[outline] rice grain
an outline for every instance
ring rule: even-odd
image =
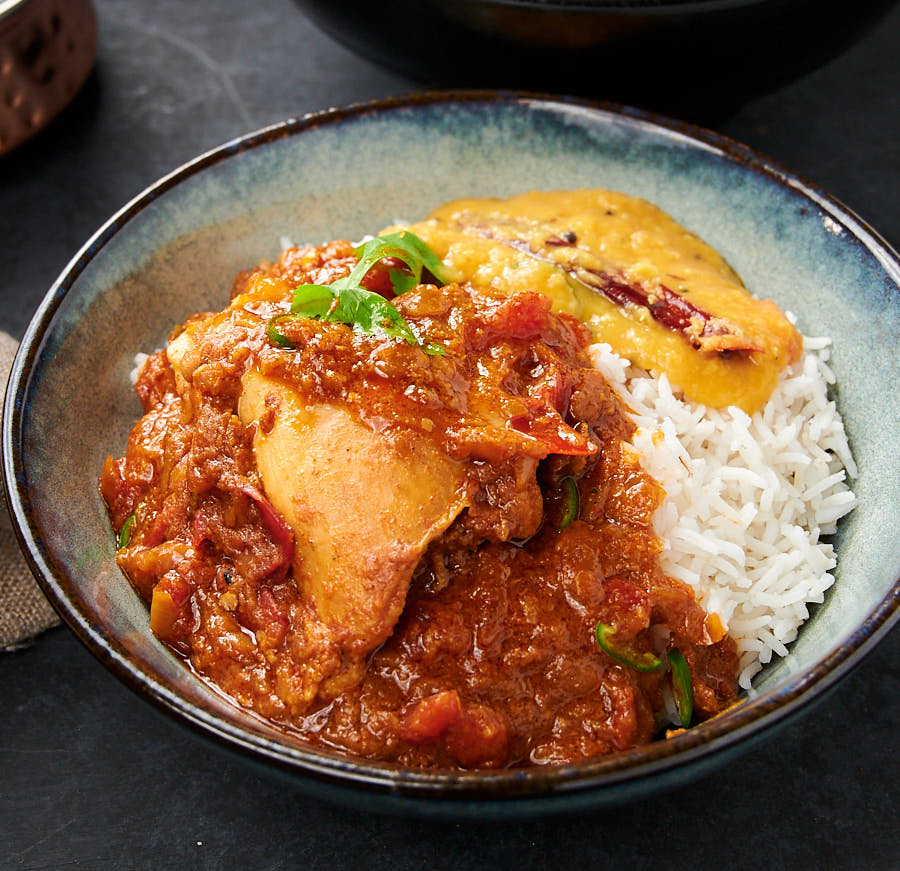
[[[829,366],[830,338],[805,338],[802,358],[784,373],[766,406],[751,417],[738,408],[712,409],[684,399],[664,374],[649,373],[616,355],[606,343],[589,347],[594,364],[620,392],[638,428],[633,441],[646,469],[664,488],[667,494],[653,521],[663,544],[660,564],[669,575],[692,586],[702,607],[718,614],[737,644],[740,658],[739,686],[750,690],[752,677],[776,655],[783,657],[809,614],[808,603],[821,603],[834,581],[835,554],[832,545],[821,538],[835,532],[837,521],[855,507],[856,498],[845,482],[857,473],[839,412],[827,392],[835,377]]]

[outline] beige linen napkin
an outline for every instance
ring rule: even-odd
[[[0,650],[7,651],[20,647],[39,633],[59,622],[55,612],[42,594],[25,561],[14,533],[5,502],[0,498]],[[0,331],[0,384],[5,385],[17,348],[17,341],[7,334]]]

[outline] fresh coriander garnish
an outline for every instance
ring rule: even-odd
[[[320,318],[327,321],[349,324],[363,334],[381,334],[394,338],[402,339],[415,346],[422,343],[396,308],[379,294],[354,286],[337,287],[332,286],[302,285],[295,290],[291,310],[292,314],[299,317]],[[435,353],[426,346],[422,346],[426,353]]]
[[[396,269],[390,270],[389,275],[395,294],[399,295],[411,289],[420,283],[423,269],[427,269],[440,285],[446,284],[448,280],[442,263],[421,238],[409,231],[404,230],[397,233],[388,234],[371,239],[357,247],[354,252],[359,259],[358,264],[347,278],[342,280],[353,286],[358,286],[372,267],[381,260],[392,258],[403,262],[410,271],[408,275]]]
[[[267,324],[267,335],[270,343],[278,347],[291,349],[296,346],[277,328],[279,322],[292,317],[315,318],[349,325],[362,334],[379,334],[403,340],[410,344],[419,346],[429,355],[444,355],[444,349],[417,336],[395,306],[379,294],[365,289],[361,283],[372,268],[382,260],[391,259],[402,262],[410,272],[390,268],[389,276],[395,296],[404,293],[418,284],[425,269],[441,284],[446,283],[444,265],[419,237],[407,230],[368,240],[353,251],[360,260],[349,275],[328,285],[307,284],[298,286],[294,291],[290,312],[274,316]]]

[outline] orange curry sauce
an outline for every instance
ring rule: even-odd
[[[408,766],[483,768],[578,762],[649,742],[662,726],[663,691],[672,681],[665,667],[641,673],[600,650],[593,634],[598,620],[613,628],[616,647],[635,652],[680,650],[689,666],[696,717],[709,718],[735,699],[736,646],[696,603],[691,588],[662,574],[651,518],[664,493],[642,469],[629,442],[634,430],[618,397],[586,359],[587,331],[572,316],[551,313],[549,299],[536,293],[503,294],[466,285],[421,285],[392,301],[414,330],[445,350],[437,356],[401,341],[355,333],[348,326],[304,319],[282,322],[292,348],[274,347],[266,338],[267,321],[289,307],[293,287],[345,276],[356,262],[348,242],[316,248],[288,249],[275,264],[237,276],[231,304],[222,314],[195,316],[141,367],[136,389],[146,412],[131,432],[124,457],[106,459],[100,486],[117,532],[133,514],[133,525],[118,551],[118,563],[150,607],[151,629],[237,702],[319,744]],[[294,476],[269,471],[267,450],[289,452],[294,439],[310,449]],[[324,552],[336,570],[327,578],[308,569]],[[567,478],[575,482],[579,497],[574,519]],[[246,398],[253,378],[258,400]]]

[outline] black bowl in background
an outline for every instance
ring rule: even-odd
[[[383,0],[295,0],[314,23],[332,37],[367,58],[413,76],[426,84],[552,90],[631,103],[696,118],[712,118],[810,71],[853,44],[895,4],[896,0],[667,0]]]

